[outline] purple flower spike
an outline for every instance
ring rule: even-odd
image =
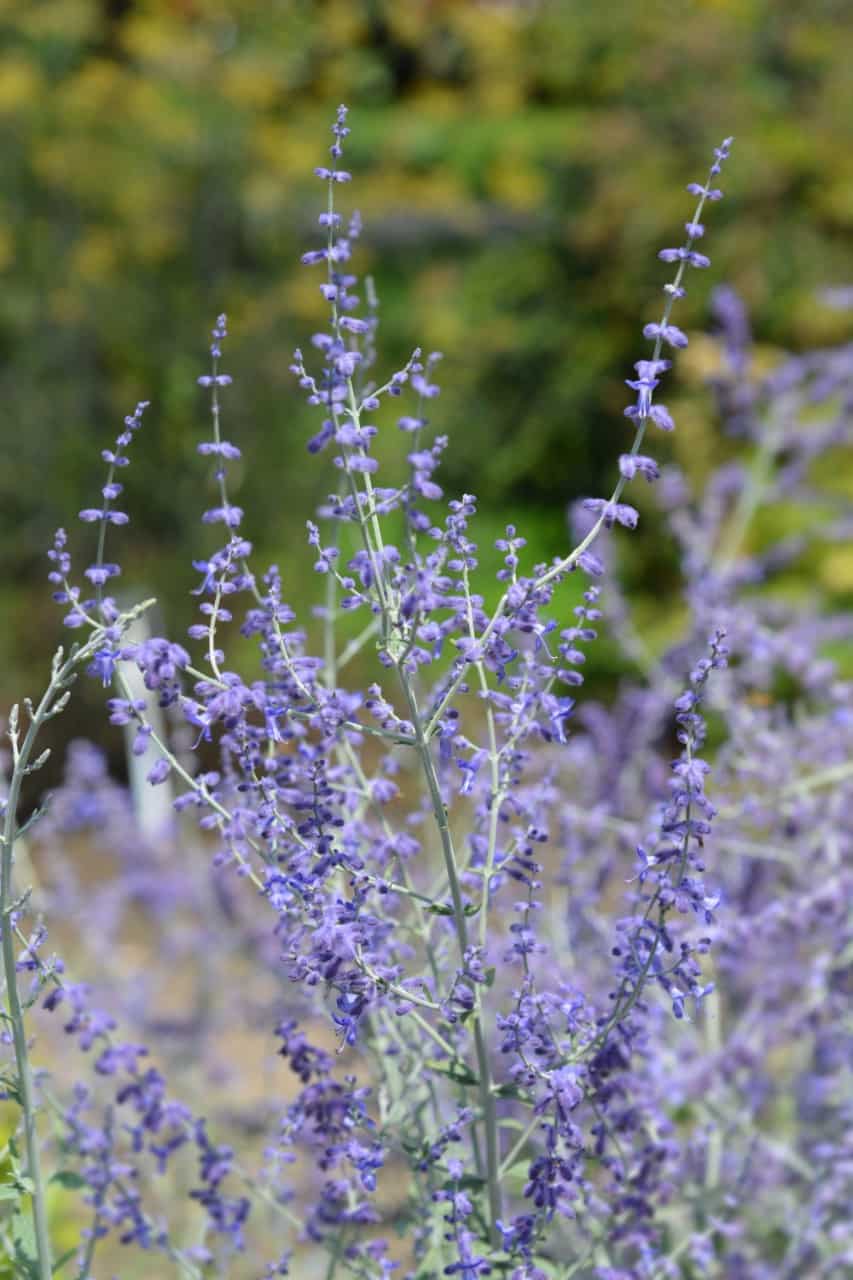
[[[662,431],[674,430],[674,422],[665,407],[653,405],[653,394],[658,385],[658,375],[662,370],[663,363],[658,359],[661,348],[664,344],[676,349],[687,348],[688,339],[685,333],[668,319],[674,302],[686,293],[681,279],[688,268],[704,269],[710,266],[710,259],[693,248],[693,242],[704,236],[705,229],[699,218],[704,202],[721,198],[722,192],[692,182],[687,189],[699,198],[699,204],[693,218],[685,224],[687,240],[684,246],[662,249],[658,256],[663,262],[679,264],[675,279],[663,286],[668,299],[662,320],[648,323],[643,327],[643,336],[655,342],[655,352],[651,361],[637,362],[638,379],[628,380],[627,385],[638,393],[636,402],[624,410],[626,416],[634,420],[638,431],[637,445],[647,422],[650,418]],[[715,158],[710,171],[711,177],[719,173],[722,163],[728,156],[732,139],[728,139],[714,152]],[[623,471],[623,481],[631,478]]]

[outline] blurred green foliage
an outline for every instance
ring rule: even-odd
[[[227,430],[245,452],[231,492],[250,514],[246,530],[264,553],[286,563],[291,597],[307,590],[301,521],[331,485],[329,466],[308,461],[303,442],[316,429],[288,370],[290,351],[323,323],[316,273],[296,265],[312,242],[322,190],[310,170],[323,161],[333,109],[341,99],[352,107],[348,160],[356,179],[341,204],[361,207],[367,226],[358,268],[375,274],[382,304],[384,368],[418,344],[446,352],[434,422],[453,437],[444,475],[448,488],[481,494],[491,529],[532,512],[534,557],[560,549],[567,500],[602,487],[627,436],[621,415],[630,361],[645,353],[639,326],[659,310],[657,249],[674,241],[690,210],[683,184],[704,174],[711,148],[727,133],[738,137],[722,204],[711,211],[708,243],[715,281],[730,279],[746,295],[763,344],[799,348],[844,337],[845,318],[815,304],[815,289],[849,279],[853,222],[853,26],[848,0],[611,0],[601,5],[553,0],[0,0],[0,140],[5,170],[0,196],[0,335],[4,464],[0,478],[0,576],[3,580],[0,690],[52,643],[58,625],[40,583],[52,530],[93,500],[101,479],[98,455],[138,398],[153,401],[127,477],[134,532],[125,561],[127,578],[154,588],[177,623],[189,618],[190,559],[212,544],[196,523],[213,484],[194,448],[206,431],[207,408],[195,380],[206,364],[206,331],[219,310],[229,313]],[[696,392],[715,357],[711,344],[696,343],[681,364],[673,407],[688,396],[674,442],[655,440],[656,453],[674,448],[697,476],[719,456],[707,399]],[[706,323],[709,278],[695,274],[678,322],[691,330]],[[385,454],[401,460],[407,442],[390,429]],[[636,584],[650,586],[640,541]]]

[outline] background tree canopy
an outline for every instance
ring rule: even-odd
[[[603,488],[627,439],[624,378],[644,349],[639,328],[655,314],[665,270],[654,255],[677,236],[690,209],[684,183],[704,174],[712,147],[727,133],[738,137],[723,205],[714,211],[713,276],[738,283],[765,354],[842,340],[848,317],[819,303],[817,290],[849,279],[853,202],[853,25],[844,0],[679,0],[601,4],[456,0],[0,0],[0,136],[5,171],[0,196],[0,330],[4,463],[0,476],[1,670],[4,696],[56,642],[57,620],[42,584],[51,531],[91,501],[100,482],[98,454],[140,397],[153,401],[127,481],[134,536],[126,577],[156,590],[174,621],[189,615],[190,560],[202,551],[198,518],[213,480],[194,451],[209,413],[195,378],[205,369],[207,331],[219,310],[229,313],[227,422],[246,459],[233,481],[262,555],[282,560],[294,599],[307,591],[311,561],[301,553],[305,515],[331,485],[328,467],[308,462],[304,445],[315,427],[289,373],[290,353],[322,323],[315,276],[297,263],[312,239],[322,189],[313,177],[337,102],[351,106],[348,164],[356,176],[341,205],[360,208],[366,222],[359,267],[374,274],[381,301],[383,359],[389,368],[417,343],[445,352],[433,422],[452,439],[443,481],[481,495],[487,536],[513,519],[529,538],[533,558],[553,554],[564,542],[566,503]],[[669,397],[680,431],[655,445],[657,456],[675,456],[696,480],[732,446],[719,442],[704,381],[719,359],[711,339],[692,341]],[[627,549],[629,586],[665,628],[659,594],[672,588],[659,547],[639,537]],[[695,277],[678,322],[693,332],[707,325],[709,280]],[[821,568],[835,593],[853,589],[853,566],[837,556]],[[407,442],[391,428],[383,448],[402,457]],[[851,491],[849,464],[837,481]]]

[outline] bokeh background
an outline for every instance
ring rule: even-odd
[[[675,241],[691,206],[683,185],[705,173],[711,148],[727,133],[737,136],[723,203],[711,209],[707,244],[714,270],[694,275],[678,321],[694,335],[667,395],[680,430],[653,442],[657,456],[680,461],[695,484],[732,448],[717,430],[707,381],[720,359],[707,327],[712,283],[733,282],[746,300],[763,357],[848,338],[850,317],[819,302],[819,290],[853,280],[853,19],[847,0],[608,0],[605,4],[520,0],[0,0],[0,432],[0,703],[33,685],[61,630],[43,578],[52,531],[94,500],[101,481],[100,453],[138,398],[152,401],[126,480],[133,536],[121,538],[125,582],[160,597],[166,622],[177,636],[191,619],[192,560],[213,545],[199,522],[213,482],[194,446],[206,433],[208,408],[195,380],[206,364],[207,331],[219,310],[229,314],[227,432],[245,451],[231,484],[261,556],[284,564],[290,599],[311,598],[310,559],[303,554],[304,518],[330,486],[329,461],[309,459],[304,443],[317,427],[288,370],[291,352],[323,323],[315,272],[300,267],[324,192],[310,172],[323,158],[335,106],[350,104],[352,186],[341,190],[343,208],[360,207],[366,224],[358,267],[374,275],[382,303],[381,364],[395,368],[415,343],[445,352],[433,423],[453,439],[443,477],[447,490],[479,493],[487,543],[511,518],[529,538],[532,559],[552,555],[565,545],[567,504],[579,495],[604,492],[626,440],[624,377],[645,349],[640,325],[657,315],[665,271],[655,252]],[[678,606],[678,574],[646,508],[640,536],[621,539],[622,572],[649,638],[671,629]],[[803,571],[837,598],[853,590],[853,555],[838,549]],[[771,537],[797,514],[776,511],[757,521],[753,536]],[[835,459],[833,481],[853,495],[850,459]],[[393,461],[407,444],[391,427],[382,447]],[[85,564],[84,530],[72,538]]]

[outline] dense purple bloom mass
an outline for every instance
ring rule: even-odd
[[[125,612],[103,591],[119,569],[105,560],[124,465],[145,405],[124,421],[98,505],[79,514],[99,535],[86,591],[75,585],[64,531],[49,552],[54,593],[83,646],[55,669],[37,724],[59,711],[77,664],[114,691],[106,707],[148,782],[174,800],[176,832],[152,842],[96,752],[77,744],[43,832],[62,867],[61,843],[94,831],[119,864],[119,895],[85,889],[68,873],[45,891],[86,921],[108,990],[129,902],[145,913],[168,975],[217,975],[183,1027],[157,1009],[157,985],[104,1005],[46,949],[46,930],[9,888],[17,787],[30,759],[14,729],[1,907],[15,927],[14,978],[93,1067],[91,1082],[68,1088],[60,1062],[62,1158],[81,1182],[89,1214],[77,1269],[84,1280],[106,1236],[159,1253],[156,1273],[225,1274],[244,1250],[256,1276],[301,1275],[301,1248],[327,1252],[326,1276],[656,1280],[724,1275],[744,1280],[841,1275],[850,1266],[851,1110],[839,1082],[850,1056],[852,695],[820,646],[849,638],[849,622],[781,606],[760,587],[799,553],[797,544],[746,554],[749,519],[762,499],[799,495],[818,449],[850,438],[851,351],[814,353],[754,378],[745,312],[731,291],[713,295],[725,366],[713,385],[729,430],[757,446],[761,467],[723,466],[697,502],[680,473],[642,452],[647,427],[675,428],[656,392],[688,336],[670,318],[689,270],[707,268],[702,217],[732,140],[718,148],[681,245],[659,253],[675,269],[660,318],[642,329],[652,347],[628,381],[633,442],[621,454],[612,493],[576,503],[577,546],[549,564],[526,565],[525,540],[511,523],[497,540],[497,585],[482,581],[474,496],[445,497],[439,472],[448,437],[432,432],[439,354],[414,351],[401,370],[378,374],[376,297],[351,266],[362,223],[335,210],[349,125],[342,106],[333,125],[319,243],[301,256],[317,280],[327,319],[291,367],[318,421],[307,451],[329,457],[329,495],[307,527],[307,550],[324,591],[318,629],[300,624],[277,565],[259,574],[228,479],[240,448],[223,437],[225,315],[212,328],[209,370],[197,378],[210,400],[210,437],[197,447],[215,481],[188,640],[128,633],[142,610]],[[682,564],[687,619],[661,652],[649,653],[611,569],[612,543],[640,519],[623,490],[652,491]],[[268,1076],[255,1110],[216,1080],[240,1072],[227,1040],[238,1024],[262,1030]],[[603,628],[629,670],[607,705],[584,696],[584,665]],[[16,1065],[4,1086],[31,1118],[43,1083],[29,1081],[22,1010],[9,1015]],[[389,400],[407,448],[403,474],[384,475],[380,432]],[[217,1065],[185,1099],[170,1080],[203,1045]],[[155,1190],[164,1174],[186,1189],[190,1205],[175,1227]],[[38,1264],[50,1275],[49,1247],[35,1194]]]

